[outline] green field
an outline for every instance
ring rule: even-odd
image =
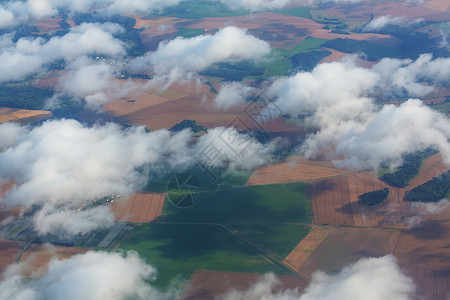
[[[293,274],[276,263],[267,260],[259,254],[264,253],[282,260],[310,230],[309,224],[312,216],[311,205],[308,197],[306,183],[296,183],[243,187],[224,190],[203,192],[201,200],[196,206],[186,209],[176,208],[167,201],[165,207],[166,216],[161,223],[134,225],[133,229],[119,247],[125,250],[135,250],[160,272],[156,285],[165,286],[172,280],[180,276],[184,279],[188,279],[196,269],[204,269],[222,271],[258,273],[273,272],[277,274]],[[226,228],[237,231],[233,233]]]
[[[189,279],[195,270],[202,269],[236,272],[262,273],[271,272],[279,274],[289,274],[287,270],[265,260],[252,248],[242,243],[232,234],[222,227],[214,225],[176,224],[160,224],[155,223],[136,226],[125,240],[121,243],[120,248],[124,250],[136,250],[147,262],[158,270],[158,277],[154,284],[161,287],[167,286],[173,279]]]
[[[180,28],[175,36],[175,38],[177,37],[190,38],[201,35],[205,34],[205,30],[204,29],[194,28]]]
[[[311,227],[307,225],[265,224],[253,224],[251,225],[237,225],[233,227],[238,230],[240,234],[250,239],[260,246],[272,253],[276,257],[283,260],[295,247],[308,233]]]
[[[269,77],[288,75],[289,72],[292,68],[292,63],[287,59],[286,58],[273,56],[272,58],[266,61],[260,62],[257,64],[262,67],[266,70],[264,76],[264,78],[271,78]]]
[[[445,114],[450,114],[450,101],[448,100],[437,104],[436,104],[429,106],[433,109]]]
[[[172,17],[191,19],[200,19],[208,17],[222,17],[241,16],[249,14],[250,12],[246,10],[232,10],[224,4],[219,2],[203,1],[195,1],[191,0],[189,1],[184,1],[175,6],[171,6],[166,8],[160,13],[157,15]]]
[[[280,55],[289,58],[299,53],[303,53],[308,52],[315,50],[320,49],[323,43],[327,41],[326,39],[316,38],[312,37],[308,37],[302,42],[297,45],[291,49],[276,49],[275,52]]]
[[[339,39],[329,40],[324,43],[323,42],[323,46],[340,51],[347,53],[358,53],[363,52],[367,56],[367,60],[371,61],[375,61],[387,57],[396,58],[400,58],[402,54],[398,48],[390,47],[382,45],[375,44],[364,41],[359,41],[348,38],[343,39],[341,38],[337,38]]]
[[[309,7],[297,7],[293,8],[276,10],[274,11],[277,13],[278,13],[286,15],[298,17],[311,19],[310,10],[312,9]]]
[[[249,186],[219,191],[204,192],[199,203],[195,206],[186,210],[181,210],[169,205],[165,206],[167,214],[166,221],[171,222],[214,223],[241,224],[266,223],[284,223],[288,222],[293,223],[309,224],[312,218],[311,205],[307,195],[307,185],[301,182],[295,183],[255,186]]]
[[[305,53],[313,51],[321,48],[322,44],[328,40],[318,38],[308,37],[302,42],[296,45],[290,49],[276,49],[271,52],[270,58],[264,61],[258,62],[258,65],[266,70],[263,77],[268,78],[276,76],[281,76],[288,75],[291,70],[293,69],[293,65],[290,58],[300,53]]]

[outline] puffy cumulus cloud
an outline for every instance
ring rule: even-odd
[[[75,0],[71,1],[65,0],[29,0],[25,1],[11,1],[1,5],[0,6],[0,20],[0,28],[10,27],[27,21],[32,18],[38,19],[55,15],[62,10],[73,13],[76,12],[88,12],[92,10],[97,10],[103,13],[113,14],[116,13],[126,13],[149,12],[178,4],[182,0],[153,0],[149,1],[143,0],[134,1],[128,0]]]
[[[208,130],[208,134],[200,137],[194,149],[193,154],[206,165],[222,167],[225,166],[232,169],[241,168],[251,169],[264,164],[270,161],[270,157],[271,151],[275,150],[275,144],[262,144],[248,134],[243,134],[233,128],[219,127]],[[211,155],[207,154],[216,153],[215,159],[211,160]]]
[[[15,22],[16,21],[13,13],[10,11],[2,7],[0,7],[0,28],[4,28],[7,27],[12,26]]]
[[[109,7],[105,9],[106,12],[111,13],[131,13],[146,12],[164,9],[162,8],[173,6],[178,4],[183,0],[122,0],[116,0],[114,1],[110,1],[111,3]]]
[[[402,154],[425,150],[430,147],[440,150],[445,162],[450,164],[450,121],[443,115],[425,106],[421,100],[409,100],[398,107],[391,105],[386,105],[371,118],[360,126],[356,126],[343,135],[341,135],[336,147],[336,153],[341,154],[346,157],[336,163],[339,165],[353,167],[365,166],[375,169],[384,162],[388,162],[394,167],[402,164]]]
[[[259,281],[251,286],[247,291],[241,291],[233,290],[227,293],[218,299],[222,300],[255,300],[295,300],[299,299],[300,295],[298,289],[289,289],[279,292],[274,292],[275,289],[280,289],[282,286],[282,284],[272,272],[267,274],[263,275]]]
[[[26,129],[23,127],[17,126],[16,124],[12,123],[5,123],[0,126],[0,151],[2,152],[16,144],[18,140],[18,137],[25,133]]]
[[[213,35],[203,35],[191,38],[178,37],[173,40],[161,43],[156,51],[150,53],[131,62],[131,68],[137,71],[152,71],[159,75],[168,75],[173,79],[181,77],[187,73],[200,71],[215,63],[235,59],[260,59],[270,53],[270,47],[268,43],[249,34],[245,30],[230,26],[222,29]]]
[[[315,154],[320,148],[330,147],[338,142],[341,136],[352,128],[358,120],[364,120],[370,117],[374,107],[370,99],[362,96],[371,90],[379,79],[378,75],[366,69],[357,67],[351,59],[345,61],[319,65],[310,73],[299,73],[291,77],[276,80],[268,91],[268,95],[278,99],[273,103],[284,113],[295,117],[302,114],[307,125],[320,129],[314,138],[309,140],[307,155]]]
[[[359,260],[357,263],[343,268],[337,275],[330,275],[320,272],[313,274],[312,281],[299,300],[325,299],[347,299],[390,300],[388,299],[404,300],[411,299],[415,291],[415,287],[412,280],[401,272],[394,256],[389,255],[379,258],[368,258]]]
[[[266,275],[258,282],[246,291],[241,292],[233,291],[220,298],[224,300],[258,299],[271,300],[304,300],[331,299],[335,300],[356,299],[381,300],[406,300],[411,299],[415,291],[415,287],[413,281],[401,272],[396,260],[391,254],[380,258],[366,258],[344,268],[335,275],[329,275],[323,272],[319,271],[313,274],[311,282],[304,292],[300,293],[297,289],[278,292],[274,292],[274,288],[280,285],[275,276],[271,275]]]
[[[372,67],[372,71],[380,74],[381,80],[378,86],[378,92],[384,94],[405,95],[413,97],[421,97],[425,96],[434,90],[434,85],[444,85],[449,83],[450,79],[450,58],[439,58],[433,59],[432,54],[422,54],[414,61],[407,59],[403,60],[386,58],[381,61]]]
[[[124,65],[116,65],[109,62],[92,60],[85,57],[81,57],[67,66],[64,73],[59,79],[58,90],[77,98],[82,98],[86,100],[86,107],[93,110],[100,109],[101,106],[113,99],[119,98],[149,87],[151,85],[155,84],[152,80],[145,83],[141,83],[137,81],[129,80],[117,80]],[[52,107],[52,101],[50,101],[48,107]]]
[[[247,9],[251,10],[264,9],[273,9],[282,8],[294,2],[307,2],[305,1],[282,0],[220,0],[221,2],[226,4],[226,5],[232,9]]]
[[[359,2],[362,0],[333,0],[329,1],[319,0],[221,0],[219,1],[225,4],[230,8],[233,9],[264,10],[277,9],[289,6],[290,5],[310,5],[317,2],[332,2],[341,3],[339,2],[346,3]]]
[[[223,84],[214,100],[215,107],[220,109],[227,110],[232,107],[238,105],[245,103],[245,100],[250,94],[253,90],[252,88],[244,85],[244,84],[237,82],[230,83]]]
[[[310,135],[303,144],[302,151],[308,156],[312,156],[322,149],[335,149],[332,157],[340,159],[335,162],[342,167],[359,168],[378,168],[381,163],[387,163],[393,168],[402,163],[402,155],[431,147],[441,150],[446,162],[450,163],[450,123],[446,117],[430,109],[417,100],[410,100],[398,107],[389,105],[379,109],[368,96],[381,88],[396,90],[400,89],[399,84],[406,81],[385,79],[383,75],[395,77],[395,72],[388,74],[389,63],[403,63],[409,71],[399,69],[400,74],[412,76],[407,85],[401,85],[409,87],[420,80],[412,74],[419,74],[416,70],[422,68],[421,79],[435,81],[444,80],[446,71],[439,70],[436,66],[448,63],[446,59],[431,60],[430,55],[422,55],[415,63],[396,60],[384,60],[370,69],[364,69],[356,66],[353,60],[349,59],[328,64],[321,64],[310,73],[299,73],[291,77],[279,79],[273,83],[268,92],[276,100],[274,104],[285,113],[295,117],[299,115],[303,117],[306,125],[318,129],[315,133]],[[409,88],[412,94],[415,89]]]
[[[41,70],[44,64],[52,62],[59,59],[72,60],[84,55],[93,54],[101,54],[115,56],[121,56],[125,54],[123,43],[119,40],[115,38],[111,35],[123,29],[118,25],[110,23],[100,24],[84,23],[77,27],[73,28],[65,35],[61,37],[53,37],[47,42],[40,38],[33,39],[23,38],[14,43],[10,35],[4,35],[0,37],[0,45],[2,45],[0,52],[0,81],[4,81],[18,79]]]
[[[143,127],[134,127],[124,130],[112,123],[102,126],[86,127],[74,120],[47,121],[41,126],[21,132],[15,143],[0,153],[1,166],[0,171],[0,176],[4,178],[13,177],[16,184],[5,196],[5,201],[14,204],[21,204],[25,205],[50,203],[56,206],[62,203],[78,206],[86,200],[113,193],[126,194],[135,190],[146,181],[145,176],[135,169],[145,164],[158,163],[163,156],[168,157],[166,163],[177,163],[170,161],[170,154],[181,155],[176,149],[185,149],[190,137],[189,132],[183,132],[173,135],[165,130],[146,133]]]
[[[11,124],[0,124],[0,179],[5,181],[14,180],[14,185],[1,199],[6,205],[15,206],[20,205],[29,206],[35,204],[41,205],[41,211],[36,214],[34,220],[35,229],[41,234],[58,232],[62,235],[71,235],[112,224],[112,216],[107,208],[100,208],[77,211],[86,201],[114,193],[126,195],[136,191],[147,183],[149,176],[157,177],[179,171],[183,171],[199,162],[212,167],[251,168],[261,165],[268,160],[272,145],[262,145],[252,138],[231,128],[214,128],[194,142],[190,131],[186,130],[176,133],[165,130],[146,132],[144,127],[134,127],[123,129],[112,123],[101,126],[87,127],[74,120],[52,120],[34,128],[23,127]],[[220,156],[214,155],[214,160],[205,153],[211,149],[216,149]]]
[[[384,16],[377,17],[371,20],[368,24],[363,27],[363,31],[378,31],[389,25],[409,25],[424,21],[421,19],[410,19],[406,17],[402,16],[396,17],[392,17],[389,15],[382,15]]]
[[[45,274],[36,278],[26,278],[21,273],[21,269],[26,268],[26,262],[16,265],[10,266],[4,274],[4,279],[0,284],[1,293],[0,300],[25,299],[34,300],[43,299],[54,300],[63,298],[69,300],[74,299],[110,299],[114,300],[131,299],[174,299],[177,295],[175,290],[164,292],[158,290],[149,283],[156,279],[156,269],[147,264],[139,256],[136,252],[132,251],[123,254],[115,252],[100,252],[90,251],[84,254],[80,254],[64,260],[52,259],[49,263]]]
[[[74,210],[67,208],[59,209],[51,205],[46,205],[34,215],[34,228],[40,235],[51,234],[58,235],[64,238],[70,238],[82,232],[89,232],[98,228],[107,228],[113,226],[114,222],[114,216],[109,207],[101,206],[85,210]]]

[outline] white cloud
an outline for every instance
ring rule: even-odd
[[[392,94],[397,95],[405,95],[415,97],[423,97],[430,93],[434,90],[434,85],[444,85],[449,83],[450,73],[450,58],[439,58],[433,59],[432,54],[422,54],[414,61],[409,59],[401,60],[397,59],[385,58],[372,67],[372,71],[378,73],[381,77],[377,92],[386,95]]]
[[[439,214],[445,210],[450,206],[450,201],[446,199],[443,199],[438,202],[434,203],[416,202],[411,203],[410,212],[414,216],[407,217],[405,221],[409,228],[417,228],[423,226],[424,222],[431,220],[432,216]]]
[[[328,1],[320,0],[221,0],[219,1],[225,4],[232,9],[264,10],[278,9],[286,7],[290,5],[311,5],[318,2],[334,2],[338,3],[343,2],[343,3],[350,2],[348,3],[356,2],[360,2],[360,0],[332,0]]]
[[[51,120],[34,129],[6,123],[0,125],[0,179],[5,180],[13,179],[15,184],[0,200],[10,206],[39,204],[43,206],[34,219],[35,229],[42,233],[61,231],[69,235],[112,224],[112,216],[106,208],[89,209],[79,212],[75,211],[88,200],[114,193],[125,195],[134,192],[146,184],[149,175],[157,177],[175,172],[182,172],[197,163],[196,158],[209,166],[227,166],[231,168],[253,168],[268,161],[272,145],[263,145],[231,128],[214,128],[194,142],[191,137],[191,132],[187,130],[177,133],[172,133],[167,130],[160,130],[147,133],[143,127],[132,127],[124,130],[115,124],[107,124],[102,126],[86,127],[74,120]],[[212,161],[209,156],[201,154],[211,145],[223,155]]]
[[[111,4],[105,11],[109,13],[127,13],[131,14],[132,13],[147,12],[156,10],[160,10],[166,7],[173,6],[178,4],[183,0],[116,0],[111,2]]]
[[[439,68],[450,63],[450,59],[440,59],[432,60],[430,55],[422,55],[416,61],[385,59],[370,69],[364,69],[355,65],[354,61],[348,58],[342,61],[319,65],[311,73],[299,73],[293,76],[275,81],[269,90],[269,95],[277,99],[274,104],[285,113],[295,117],[302,115],[306,125],[317,129],[316,133],[310,135],[303,144],[302,151],[308,156],[313,156],[321,149],[334,150],[332,158],[337,159],[336,163],[340,166],[354,168],[370,168],[377,169],[381,163],[388,163],[393,168],[402,163],[402,155],[432,147],[440,150],[446,162],[450,163],[450,123],[445,116],[430,109],[417,100],[410,100],[400,106],[388,105],[379,109],[368,95],[381,90],[385,92],[415,94],[422,90],[416,86],[426,87],[431,83],[441,83],[448,79],[448,70]],[[429,91],[434,89],[429,85]]]
[[[152,71],[159,75],[168,75],[172,78],[178,78],[183,76],[187,73],[200,71],[210,66],[215,63],[235,59],[260,59],[270,53],[270,47],[268,43],[248,34],[246,30],[241,29],[231,26],[222,29],[213,35],[203,35],[191,38],[178,37],[173,40],[164,42],[160,44],[157,50],[137,59],[131,63],[131,67],[137,71]]]
[[[382,162],[390,162],[393,167],[397,166],[401,164],[401,155],[407,153],[411,153],[424,150],[430,147],[440,150],[445,162],[450,164],[450,121],[443,115],[427,107],[419,100],[409,100],[398,107],[391,105],[386,105],[369,120],[361,124],[359,128],[356,126],[340,137],[336,147],[336,153],[347,157],[335,163],[340,166],[356,167],[361,166],[377,169]]]
[[[270,143],[266,145],[261,144],[249,135],[239,133],[235,128],[218,127],[213,129],[208,130],[208,134],[200,137],[195,147],[193,154],[201,154],[205,149],[209,149],[211,145],[225,155],[220,161],[213,161],[209,160],[207,155],[200,155],[197,157],[207,165],[221,165],[228,164],[228,167],[232,169],[239,167],[240,168],[251,169],[264,164],[270,161],[270,154],[274,149],[275,145]]]
[[[299,300],[325,299],[334,299],[338,300],[351,299],[384,300],[406,300],[412,298],[415,288],[412,280],[401,272],[395,258],[391,254],[383,257],[362,259],[356,263],[343,269],[337,275],[328,275],[322,272],[318,272],[313,275],[312,281]]]
[[[176,291],[160,292],[149,283],[156,279],[156,270],[141,259],[137,253],[132,251],[122,254],[115,252],[98,252],[90,251],[84,254],[80,254],[64,260],[52,259],[48,265],[48,269],[45,274],[37,278],[26,278],[21,273],[21,269],[26,268],[26,262],[9,267],[4,275],[4,279],[0,284],[0,300],[24,299],[31,300],[45,299],[54,300],[63,298],[68,300],[89,299],[109,299],[114,300],[131,299],[172,299],[177,296]]]
[[[114,225],[114,216],[109,207],[100,206],[85,210],[81,210],[77,211],[73,209],[65,208],[60,209],[50,205],[46,205],[34,215],[34,228],[40,235],[51,234],[59,235],[64,238],[70,238],[83,232],[89,232],[95,229],[102,228],[107,228]]]
[[[15,22],[14,14],[10,11],[2,7],[0,7],[0,28],[8,27],[14,24]]]
[[[94,61],[85,57],[81,57],[67,66],[64,74],[58,79],[58,90],[62,91],[76,98],[82,98],[86,100],[86,107],[93,110],[98,110],[104,104],[111,100],[126,96],[155,84],[152,80],[145,83],[130,80],[117,80],[123,67],[120,61],[116,65],[110,62],[104,61]]]
[[[371,20],[368,24],[363,27],[363,31],[378,31],[389,25],[405,25],[409,26],[409,25],[423,21],[422,19],[410,19],[407,17],[403,16],[393,17],[389,15],[382,15],[384,16],[377,17]]]
[[[237,82],[230,83],[226,83],[222,85],[217,95],[214,100],[215,106],[220,109],[227,110],[232,107],[238,105],[245,103],[245,98],[248,97],[253,90],[252,88],[244,85],[244,84]]]
[[[66,0],[28,0],[26,1],[11,1],[4,4],[0,5],[0,28],[4,28],[17,25],[33,18],[38,19],[56,15],[59,11],[64,10],[69,13],[80,12],[88,12],[96,9],[102,13],[114,14],[119,13],[129,14],[141,12],[149,12],[178,4],[182,0],[151,0],[149,1],[143,0],[74,0],[70,1]]]
[[[47,0],[28,0],[27,4],[29,11],[33,17],[38,18],[43,18],[43,17],[56,15],[59,11]]]
[[[297,289],[291,290],[286,290],[275,293],[272,289],[280,284],[274,275],[266,275],[258,282],[246,291],[241,292],[237,291],[233,291],[220,298],[224,300],[242,300],[246,299],[275,300],[324,300],[328,299],[339,300],[355,299],[378,300],[407,300],[412,298],[415,288],[413,281],[401,272],[395,258],[391,255],[378,258],[366,258],[344,268],[335,275],[329,275],[323,272],[319,271],[313,274],[312,281],[302,294]]]
[[[105,24],[88,24],[84,23],[77,27],[73,28],[65,35],[61,37],[54,37],[47,42],[40,38],[33,39],[21,38],[14,44],[10,35],[4,35],[0,37],[0,43],[2,47],[0,51],[0,82],[10,80],[19,79],[27,75],[37,72],[43,68],[44,64],[52,62],[59,59],[72,60],[78,57],[90,54],[100,54],[116,56],[121,56],[125,54],[122,42],[111,35],[123,29],[116,24],[107,23]]]
[[[302,2],[305,3],[306,1],[281,0],[280,0],[221,0],[222,3],[224,3],[232,9],[247,9],[251,10],[264,9],[273,9],[282,8],[292,3],[298,2]]]

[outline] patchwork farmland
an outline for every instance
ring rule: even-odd
[[[142,223],[156,221],[160,218],[163,209],[165,198],[165,194],[145,193],[138,193],[131,196],[128,200],[124,201],[120,200],[115,202],[111,205],[112,211],[114,212],[116,221],[125,220],[129,222],[133,222]]]

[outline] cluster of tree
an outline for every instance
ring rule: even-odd
[[[17,42],[20,38],[27,37],[34,37],[32,38],[38,37],[39,30],[36,26],[29,24],[22,24],[13,28],[8,28],[0,29],[0,35],[3,35],[8,33],[12,34],[12,38],[13,42]]]
[[[271,140],[271,138],[268,132],[261,130],[239,130],[238,132],[241,134],[245,134],[250,136],[258,141],[259,143],[264,144],[269,143]]]
[[[450,192],[450,171],[448,171],[439,176],[440,177],[435,177],[431,180],[407,192],[405,196],[404,200],[408,201],[417,202],[436,202],[440,200],[449,196]]]
[[[52,90],[39,88],[24,84],[4,84],[0,86],[0,107],[6,107],[22,109],[38,110],[43,109],[46,100],[52,97],[54,93]]]
[[[440,47],[439,43],[440,39],[433,39],[425,32],[416,31],[417,29],[422,28],[431,24],[429,21],[424,21],[406,26],[394,25],[388,25],[380,29],[376,30],[376,33],[389,34],[401,40],[398,48],[401,53],[401,58],[405,58],[416,59],[421,53],[432,53],[434,57],[450,57],[450,50],[446,47]],[[361,32],[366,29],[362,27],[355,30],[355,32]]]
[[[106,15],[94,12],[95,13],[82,13],[74,15],[73,19],[76,25],[83,23],[101,23],[110,22],[118,24],[125,29],[124,31],[115,34],[114,37],[123,41],[129,46],[127,49],[127,55],[132,56],[138,56],[142,55],[146,52],[143,44],[141,39],[139,30],[134,28],[136,21],[134,18],[126,16],[115,14],[117,15]]]
[[[377,45],[373,44],[363,41],[359,41],[347,38],[343,39],[340,38],[336,39],[327,41],[321,46],[333,49],[343,52],[348,53],[355,53],[362,52],[367,56],[367,60],[372,61],[376,61],[385,57],[398,57],[398,50],[385,46]]]
[[[323,58],[332,54],[330,51],[309,51],[311,52],[299,53],[291,57],[290,58],[292,64],[294,69],[296,70],[305,71],[311,71]]]
[[[190,38],[205,34],[205,30],[204,29],[194,28],[180,28],[176,34],[174,38],[178,37],[189,38]]]
[[[208,131],[207,128],[200,124],[195,120],[184,120],[176,124],[171,128],[169,130],[173,132],[178,132],[183,130],[187,128],[189,128],[191,129],[193,133],[207,132]]]
[[[350,35],[350,32],[340,29],[333,29],[332,28],[331,33],[342,34],[346,35]]]
[[[360,203],[364,205],[373,206],[374,206],[381,203],[388,197],[389,193],[389,188],[385,188],[378,190],[374,191],[365,193],[359,196],[358,197]]]
[[[211,67],[199,73],[202,75],[222,78],[226,81],[241,81],[245,78],[251,76],[260,76],[264,75],[265,71],[264,67],[257,66],[253,61],[247,60],[236,62],[228,62],[218,63]]]
[[[6,107],[19,109],[40,110],[44,108],[46,101],[54,95],[54,90],[39,88],[26,84],[13,84],[9,83],[0,85],[0,107]],[[73,100],[71,97],[67,96],[61,96],[59,100],[60,104],[56,107],[50,109],[55,117],[60,118],[72,117],[82,110],[85,104],[85,99]]]
[[[77,26],[83,23],[104,23],[109,22],[118,24],[126,30],[132,30],[136,23],[136,21],[134,18],[116,14],[114,15],[108,15],[95,12],[91,13],[78,13],[73,16],[73,20]]]
[[[383,175],[380,179],[388,184],[392,186],[399,187],[406,187],[409,183],[419,172],[422,165],[423,160],[428,157],[436,153],[436,151],[432,149],[427,149],[427,150],[412,154],[405,155],[403,158],[404,164],[394,172],[390,172]]]

